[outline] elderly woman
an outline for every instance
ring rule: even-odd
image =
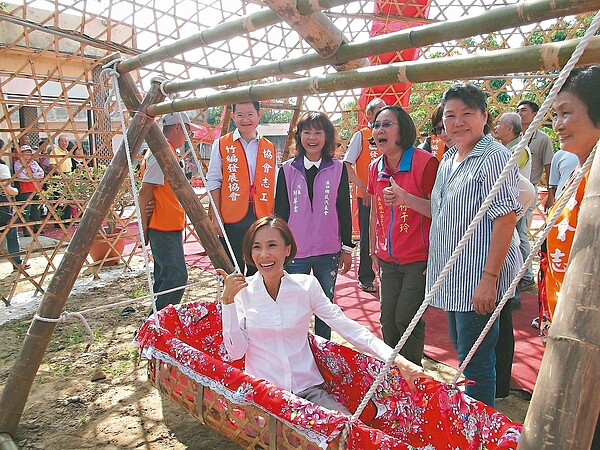
[[[395,347],[424,299],[425,289],[425,275],[429,248],[430,212],[429,197],[435,180],[438,162],[434,156],[426,151],[413,146],[416,135],[414,123],[408,114],[400,106],[386,106],[379,111],[373,124],[373,139],[382,155],[370,165],[367,192],[372,195],[371,224],[373,236],[370,240],[373,264],[380,277],[380,322],[384,340],[390,347]],[[415,364],[420,364],[423,353],[425,334],[425,322],[421,318],[400,353]]]
[[[488,133],[486,96],[478,87],[468,84],[456,84],[446,91],[443,98],[443,120],[445,131],[454,144],[445,153],[439,168],[431,197],[431,213],[432,219],[427,276],[427,290],[430,290],[509,159],[511,153]],[[513,235],[518,213],[523,209],[517,201],[517,168],[515,167],[492,203],[443,284],[432,299],[432,305],[447,311],[450,338],[462,363],[488,321],[492,312],[516,274],[518,245]],[[475,383],[466,386],[466,394],[494,407],[496,374],[494,349],[498,338],[498,321],[496,321],[472,358],[463,374]]]
[[[561,144],[561,148],[576,155],[579,160],[579,168],[586,160],[600,137],[600,66],[594,66],[585,70],[575,69],[565,83],[553,103],[553,127],[557,134]],[[550,315],[553,316],[569,259],[574,236],[578,221],[579,207],[581,203],[589,174],[589,169],[575,193],[573,205],[568,205],[562,212],[556,223],[567,222],[568,226],[554,226],[547,237],[548,255],[553,255],[552,264],[549,264],[545,279]],[[571,180],[566,183],[563,193],[569,187]],[[554,212],[554,207],[551,211],[550,217]]]

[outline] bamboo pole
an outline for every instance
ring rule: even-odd
[[[352,1],[326,0],[296,0],[296,8],[299,13],[303,15],[309,15],[313,13],[329,9],[347,4],[352,3]],[[407,6],[411,6],[408,3]]]
[[[37,313],[40,317],[51,318],[58,318],[64,309],[65,304],[103,220],[106,216],[128,171],[124,144],[121,144],[86,208],[79,225],[54,276],[51,281],[38,309]],[[53,332],[56,327],[56,323],[33,320],[26,335],[21,350],[9,375],[0,400],[0,433],[5,432],[14,437],[37,371],[42,361]],[[145,114],[136,114],[133,119],[131,128],[127,134],[133,159],[137,156],[141,144],[149,127],[155,121]],[[155,82],[141,105],[142,112],[147,105],[164,98]]]
[[[282,21],[273,10],[262,10],[255,13],[244,16],[238,19],[229,21],[204,30],[194,35],[164,46],[147,51],[141,54],[127,59],[121,62],[118,69],[120,73],[126,73],[154,63],[166,60],[175,56],[200,47],[209,45],[220,41],[227,40],[239,35],[280,23]],[[354,2],[357,0],[320,0],[319,5],[312,6],[311,13]]]
[[[173,153],[159,126],[153,122],[148,129],[145,139],[170,185],[193,225],[198,237],[214,267],[223,269],[229,273],[233,272],[234,268],[221,243],[214,232],[212,226],[204,208],[183,172],[176,157]],[[135,94],[138,90],[132,78],[129,76],[119,81],[122,92],[128,94],[123,96],[124,101],[128,109],[136,110]]]
[[[6,433],[0,433],[0,450],[18,450],[18,448],[14,442],[11,436]]]
[[[312,95],[371,86],[408,82],[418,83],[420,82],[475,78],[487,75],[503,75],[533,71],[558,70],[565,64],[580,40],[567,40],[562,42],[488,52],[482,55],[456,56],[425,61],[405,62],[359,69],[335,74],[271,83],[267,85],[258,85],[239,87],[208,95],[165,102],[150,106],[147,111],[153,115],[164,114],[170,112],[192,110],[242,102],[255,101],[305,95]],[[600,62],[600,37],[593,37],[579,61],[579,65],[588,65]]]
[[[598,275],[600,271],[600,224],[597,219],[600,214],[600,158],[597,153],[592,166],[581,207],[568,267],[553,321],[549,331],[546,348],[518,447],[519,450],[542,450],[559,449],[563,450],[590,449],[600,409],[600,279]]]
[[[335,54],[343,44],[348,42],[342,31],[338,29],[332,21],[323,12],[315,12],[309,15],[301,15],[296,8],[296,0],[263,0],[263,2],[272,10],[306,41],[320,56],[326,58]],[[348,67],[341,68],[344,70],[368,66],[370,62],[365,58],[358,60],[352,57],[353,61]]]
[[[303,70],[329,65],[338,65],[354,59],[417,47],[422,47],[454,39],[460,39],[501,29],[534,23],[564,15],[577,14],[600,9],[600,0],[583,1],[579,0],[536,0],[507,6],[489,11],[481,15],[417,27],[371,38],[365,42],[344,44],[330,58],[325,58],[314,52],[295,58],[290,58],[275,62],[190,80],[168,82],[163,86],[166,93],[172,93],[210,87],[235,85],[267,77],[287,75]]]
[[[301,112],[300,108],[294,109],[292,118],[290,122],[290,127],[288,130],[288,135],[287,135],[283,153],[282,160],[285,161],[290,158],[290,151],[292,147],[292,143],[294,142],[294,132],[295,124],[297,124]],[[303,97],[296,97],[296,105],[301,105],[303,101]]]

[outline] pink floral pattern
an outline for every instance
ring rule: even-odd
[[[209,379],[212,387],[219,386],[218,391],[234,403],[241,404],[249,402],[276,416],[315,443],[323,445],[337,438],[350,419],[346,415],[320,407],[278,387],[243,372],[244,360],[231,361],[222,344],[221,308],[219,303],[200,302],[176,306],[168,306],[159,313],[159,327],[151,317],[138,332],[137,340],[143,355],[172,363],[183,368],[198,382],[205,384]],[[516,449],[522,426],[513,422],[492,408],[470,398],[455,387],[432,380],[424,380],[413,393],[394,367],[370,400],[359,421],[352,424],[348,439],[348,448],[357,450],[380,449]],[[311,346],[318,365],[326,381],[326,387],[351,411],[355,410],[379,373],[383,363],[349,348],[309,335]]]

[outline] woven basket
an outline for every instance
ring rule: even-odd
[[[199,422],[212,429],[244,448],[250,449],[283,450],[319,450],[318,446],[308,440],[274,416],[252,405],[236,405],[223,396],[191,379],[176,367],[168,363],[159,361],[154,358],[149,361],[148,368],[148,378],[161,392],[180,405]],[[328,449],[338,450],[337,440],[329,445]],[[159,367],[158,374],[155,373],[157,363]]]
[[[160,328],[149,318],[136,335],[142,358],[149,360],[148,370],[149,380],[164,394],[187,410],[197,420],[245,448],[252,449],[298,449],[341,448],[340,434],[348,419],[344,414],[323,408],[269,383],[243,372],[243,360],[225,361],[226,354],[222,343],[220,305],[209,301],[165,307],[159,314]],[[522,427],[488,406],[470,399],[456,387],[430,380],[422,380],[417,390],[411,392],[402,377],[393,368],[370,400],[360,419],[352,424],[347,443],[352,450],[428,448],[464,449],[469,448],[516,449]],[[317,365],[325,381],[324,387],[351,411],[355,410],[381,369],[383,363],[347,347],[309,336],[309,342]]]

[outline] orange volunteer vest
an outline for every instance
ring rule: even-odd
[[[182,231],[185,226],[186,219],[184,210],[165,177],[163,185],[155,185],[153,191],[155,203],[155,208],[150,221],[149,228],[160,231],[168,232],[171,231]],[[176,155],[177,150],[169,143],[172,150]]]
[[[221,213],[224,223],[236,223],[242,220],[247,214],[249,205],[252,202],[256,217],[259,218],[271,215],[274,207],[274,198],[276,167],[276,153],[274,145],[264,137],[260,138],[259,142],[255,175],[253,184],[251,183],[247,159],[242,144],[237,140],[233,141],[233,131],[220,138],[219,147],[221,156],[223,177],[221,191]]]
[[[445,152],[446,148],[445,142],[441,138],[436,135],[432,135],[430,141],[430,150],[433,156],[435,156],[438,161],[441,161]]]
[[[589,170],[582,180],[574,196],[570,199],[547,236],[548,268],[545,278],[548,305],[551,317],[553,316],[559,296],[568,264],[574,236],[578,221],[578,216],[589,174]],[[549,211],[548,217],[553,216],[555,207]]]
[[[381,154],[375,145],[371,145],[369,141],[372,136],[372,131],[370,127],[365,127],[360,130],[362,137],[362,147],[361,152],[355,164],[355,171],[359,179],[366,185],[368,184],[369,168],[370,163],[381,155]],[[356,196],[362,198],[365,194],[359,191],[361,190],[356,188],[355,192]]]

